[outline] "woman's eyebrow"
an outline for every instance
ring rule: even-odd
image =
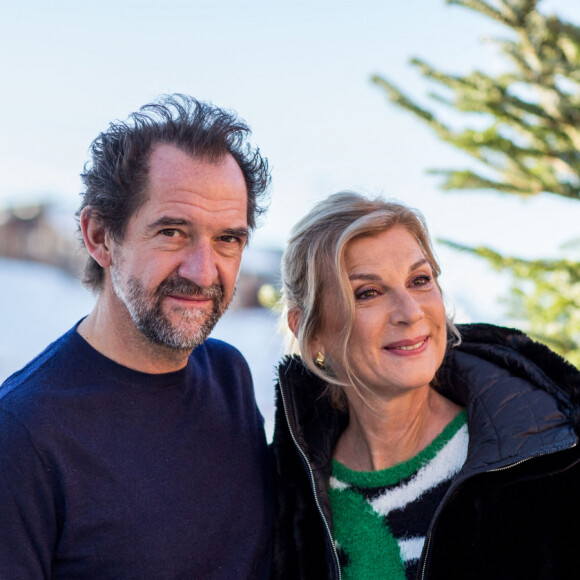
[[[349,276],[349,280],[362,280],[375,281],[379,281],[383,278],[375,274],[369,273],[356,273]]]
[[[360,273],[356,273],[349,276],[349,280],[358,280],[377,281],[381,281],[382,277],[376,274],[370,273],[366,273],[362,272]],[[426,263],[429,263],[426,258],[422,258],[414,263],[409,267],[409,272],[411,272],[422,266]]]
[[[422,258],[410,266],[409,270],[410,272],[422,266],[426,263],[428,264],[429,263],[427,259],[426,258]]]

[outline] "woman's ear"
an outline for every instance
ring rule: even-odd
[[[321,356],[323,362],[325,354],[325,349],[322,343],[316,335],[311,341],[310,346],[311,356],[312,360],[318,360]]]
[[[289,328],[297,339],[297,334],[298,328],[301,321],[302,312],[296,307],[293,307],[289,309],[287,317]],[[312,359],[315,360],[320,352],[323,356],[325,353],[325,349],[317,335],[311,340],[310,349],[312,351],[310,354]]]
[[[296,338],[297,336],[297,330],[300,323],[301,315],[301,311],[297,307],[293,307],[288,310],[287,318],[288,326]]]
[[[85,207],[82,211],[80,217],[80,227],[85,245],[90,255],[101,267],[105,268],[111,264],[111,251],[110,244],[111,240],[110,236],[105,230],[101,221],[90,208]]]

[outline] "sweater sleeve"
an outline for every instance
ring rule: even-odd
[[[56,543],[57,534],[56,505],[54,490],[52,485],[53,475],[44,463],[24,426],[14,416],[0,408],[0,578],[17,578],[21,580],[36,580],[50,577],[52,556]]]

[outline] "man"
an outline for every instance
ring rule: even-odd
[[[268,574],[271,509],[266,442],[247,364],[235,348],[207,337],[233,297],[241,256],[269,183],[268,163],[248,143],[249,128],[232,114],[179,94],[142,108],[125,122],[115,122],[91,145],[92,161],[82,176],[86,188],[77,218],[89,257],[84,280],[98,295],[93,312],[0,387],[0,578],[13,580],[64,579],[215,579],[266,578]]]

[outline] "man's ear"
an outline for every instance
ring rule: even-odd
[[[82,211],[80,217],[80,227],[85,245],[92,258],[103,268],[108,267],[111,263],[111,240],[110,236],[105,230],[101,221],[91,208],[85,207]]]

